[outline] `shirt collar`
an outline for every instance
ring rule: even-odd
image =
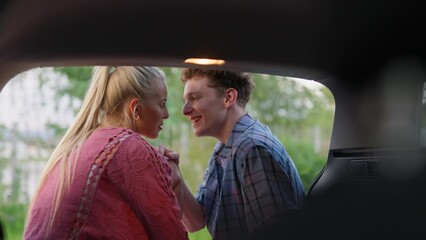
[[[215,159],[219,159],[223,168],[225,166],[225,162],[234,144],[240,137],[247,128],[254,124],[255,121],[250,115],[246,113],[237,121],[225,145],[219,142],[216,144],[213,155]]]

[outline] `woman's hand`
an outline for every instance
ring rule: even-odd
[[[157,147],[157,151],[161,154],[168,158],[168,160],[170,160],[174,162],[178,167],[179,165],[179,153],[176,152],[171,149],[168,148],[162,145],[160,145]]]
[[[184,195],[183,192],[183,182],[181,174],[179,168],[175,162],[171,160],[168,160],[167,162],[171,170],[172,184],[172,188],[177,198],[180,209],[181,216],[182,218],[183,208]]]
[[[179,162],[179,154],[168,148],[162,145],[157,146],[157,151],[167,159],[167,162],[171,170],[172,186],[173,191],[178,201],[178,204],[180,208],[181,216],[182,218],[183,208],[184,195],[183,188],[183,180],[178,166]]]

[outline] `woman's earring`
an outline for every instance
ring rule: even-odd
[[[135,108],[134,115],[134,120],[138,120],[140,116],[139,116],[138,112],[138,108]]]

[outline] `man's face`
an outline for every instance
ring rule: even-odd
[[[223,130],[225,123],[227,110],[224,105],[225,97],[223,96],[219,96],[216,89],[208,86],[209,78],[196,76],[186,82],[183,95],[185,102],[182,111],[185,116],[191,121],[196,136],[210,136],[218,138]]]

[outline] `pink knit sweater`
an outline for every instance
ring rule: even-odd
[[[82,147],[80,156],[77,161],[76,173],[70,187],[61,204],[52,231],[49,235],[46,231],[54,193],[54,187],[58,184],[59,168],[56,167],[42,188],[36,200],[29,220],[29,224],[24,234],[25,239],[133,239],[155,239],[168,240],[189,239],[181,220],[176,198],[171,188],[171,182],[170,169],[166,161],[152,146],[136,133],[130,130],[118,128],[97,130],[86,140]]]

